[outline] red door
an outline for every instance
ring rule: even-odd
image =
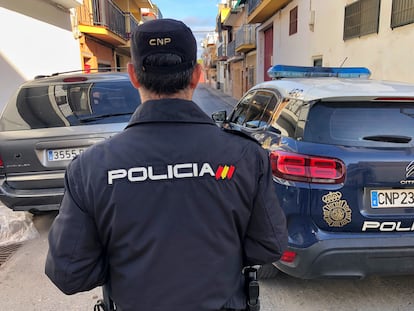
[[[272,65],[273,45],[273,27],[270,28],[264,31],[264,81],[268,81],[272,79],[268,76],[267,71],[273,64]]]

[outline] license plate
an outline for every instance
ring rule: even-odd
[[[399,208],[414,207],[414,189],[392,189],[388,190],[371,190],[371,208],[394,208],[398,207]]]
[[[83,152],[86,148],[68,148],[64,149],[55,149],[47,150],[47,155],[48,161],[58,161],[71,160],[76,156]]]

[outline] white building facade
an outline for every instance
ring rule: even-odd
[[[285,6],[276,12],[258,28],[257,37],[257,83],[265,80],[269,62],[273,65],[278,64],[311,66],[318,65],[339,67],[340,66],[363,66],[369,68],[372,73],[371,77],[375,79],[402,81],[414,83],[414,62],[412,61],[414,48],[414,1],[410,0],[294,0],[288,2]]]
[[[56,0],[52,1],[38,0],[0,0],[0,37],[2,42],[0,46],[0,73],[2,82],[0,86],[0,110],[21,83],[27,80],[33,79],[36,75],[49,74],[82,69],[79,48],[79,42],[75,37],[72,31],[71,16],[71,9],[81,4],[83,0]]]

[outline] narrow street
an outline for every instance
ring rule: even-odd
[[[236,104],[238,100],[226,94],[220,90],[210,87],[209,84],[204,83],[199,85],[193,97],[193,101],[197,103],[200,107],[202,109],[210,116],[214,112],[222,110],[226,110],[229,113]]]

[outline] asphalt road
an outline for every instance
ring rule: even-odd
[[[211,87],[207,84],[202,84],[198,86],[198,87],[193,96],[193,101],[199,105],[201,109],[203,109],[210,117],[213,112],[225,110],[229,113],[236,104],[238,100],[224,93],[220,90],[215,90],[217,89]]]
[[[273,280],[261,280],[261,311],[359,311],[414,311],[414,276],[386,277],[372,277],[361,280],[341,279],[309,280],[300,280],[281,274]],[[0,265],[0,311],[48,311],[67,310],[82,311],[93,310],[93,306],[97,299],[101,297],[101,288],[71,296],[67,296],[59,291],[44,274],[44,264],[47,251],[47,235],[56,213],[33,217],[33,222],[38,233],[35,238],[26,241],[12,255],[7,261]],[[230,110],[235,100],[227,96],[223,96],[218,91],[201,86],[195,94],[194,99],[209,114],[218,110]]]

